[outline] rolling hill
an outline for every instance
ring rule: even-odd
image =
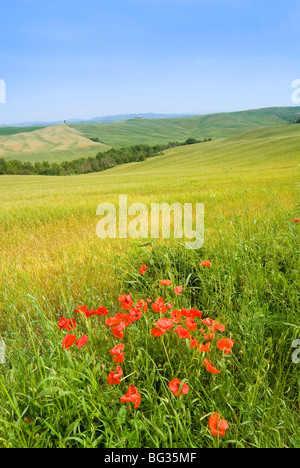
[[[0,135],[0,156],[8,160],[14,159],[33,162],[43,161],[56,162],[61,162],[86,156],[95,156],[97,152],[109,149],[107,145],[94,142],[82,135],[76,130],[66,125],[56,125],[58,126],[45,127],[41,129],[30,132],[29,131],[7,136]]]
[[[161,119],[157,120],[145,119],[136,119],[111,123],[79,124],[70,125],[87,137],[97,137],[103,143],[113,146],[122,147],[142,143],[153,145],[159,143],[167,143],[171,141],[183,141],[189,137],[193,137],[197,139],[212,138],[226,138],[250,130],[254,130],[258,128],[279,125],[286,125],[296,120],[300,115],[300,107],[290,107],[286,108],[275,108],[252,110],[241,112],[213,114],[171,119]]]

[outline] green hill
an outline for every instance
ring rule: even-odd
[[[288,107],[286,108],[273,108],[253,110],[241,112],[213,114],[171,119],[136,119],[111,123],[81,124],[74,124],[70,125],[88,138],[95,137],[100,141],[111,146],[123,147],[141,143],[150,144],[163,143],[167,143],[171,141],[183,141],[190,137],[199,139],[210,138],[225,138],[254,129],[279,125],[287,125],[292,122],[295,122],[300,115],[300,107]]]
[[[71,128],[67,125],[54,125],[30,132],[24,132],[11,135],[0,135],[0,156],[8,160],[16,160],[35,162],[41,161],[56,162],[61,162],[78,158],[85,156],[94,156],[99,152],[109,149],[109,146],[94,142],[82,135],[76,130]]]

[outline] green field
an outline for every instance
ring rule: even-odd
[[[147,161],[119,166],[102,173],[70,177],[0,176],[0,269],[0,332],[7,345],[7,363],[0,366],[0,447],[104,447],[108,448],[259,447],[300,447],[300,365],[292,363],[293,341],[300,338],[299,301],[299,225],[291,220],[299,216],[300,125],[282,125],[277,115],[278,126],[253,129],[247,124],[246,132],[223,138],[231,123],[217,134],[221,139],[203,144],[175,148]],[[156,299],[160,294],[176,308],[195,308],[226,325],[225,335],[236,342],[231,355],[225,356],[214,348],[206,357],[221,371],[220,375],[208,374],[203,365],[203,356],[172,332],[154,340],[151,330],[159,316],[150,310],[125,332],[125,361],[122,367],[124,373],[121,385],[108,386],[107,375],[117,367],[108,351],[120,342],[105,325],[104,317],[76,318],[79,333],[90,336],[87,345],[81,349],[61,350],[63,334],[56,325],[62,316],[73,317],[74,308],[81,304],[93,308],[105,306],[114,314],[119,311],[118,296],[130,292],[136,302],[142,298]],[[115,239],[100,240],[96,235],[97,207],[102,202],[118,203],[119,194],[129,195],[129,203],[141,202],[149,206],[155,202],[205,203],[205,244],[199,251],[186,251],[177,240],[157,241],[147,246],[145,240]],[[210,433],[207,422],[215,411],[230,424],[225,437],[216,438]],[[142,396],[140,409],[120,403],[120,397],[126,393],[129,384],[137,386]],[[168,384],[175,377],[190,385],[190,393],[177,398],[170,392]],[[183,295],[174,297],[173,288],[161,289],[158,279],[171,279],[175,285],[184,285]],[[118,137],[112,132],[111,140],[102,138],[108,144],[129,144],[131,134]],[[195,122],[195,134],[187,127],[185,136],[213,136],[213,126],[205,135]],[[116,123],[119,127],[146,125],[143,121]],[[139,274],[138,268],[145,263],[149,269],[144,277]],[[212,263],[212,268],[203,268],[200,261],[209,259]],[[173,125],[174,134],[168,136],[168,141],[181,138]],[[261,127],[257,114],[252,127]],[[157,131],[153,138],[159,138],[159,121]]]

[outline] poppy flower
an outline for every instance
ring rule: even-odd
[[[65,336],[62,342],[62,349],[66,349],[64,350],[68,351],[70,347],[74,344],[76,340],[76,336],[71,334]]]
[[[80,339],[76,341],[77,348],[79,349],[83,347],[87,343],[88,339],[89,338],[85,335],[83,335]]]
[[[125,335],[122,332],[125,328],[126,327],[125,322],[121,322],[120,324],[115,327],[111,328],[111,330],[116,338],[123,339]]]
[[[131,321],[133,322],[138,320],[142,317],[142,313],[141,309],[137,308],[133,309],[132,309],[129,314]]]
[[[224,351],[226,355],[230,355],[232,347],[234,346],[235,341],[232,340],[228,338],[226,338],[218,341],[217,346],[219,350]]]
[[[167,332],[157,328],[153,328],[151,332],[152,336],[156,338],[159,337],[160,337],[166,333]]]
[[[199,341],[192,337],[191,336],[190,347],[192,349],[197,347],[197,349],[200,345]]]
[[[185,322],[188,329],[192,331],[196,331],[197,327],[197,323],[193,321],[193,319],[189,317],[187,317]]]
[[[220,436],[223,437],[225,436],[225,432],[229,429],[229,426],[226,420],[221,420],[219,415],[218,413],[214,413],[214,415],[209,418],[209,420],[208,424],[210,428],[211,433],[216,437]]]
[[[162,318],[156,322],[156,326],[162,330],[165,331],[170,331],[174,326],[173,322],[170,319]]]
[[[173,284],[173,282],[169,280],[161,280],[159,281],[160,285],[165,286],[172,286]]]
[[[155,303],[152,304],[152,310],[157,313],[161,313],[164,314],[168,312],[168,308],[166,307],[164,299],[161,297],[160,297],[156,299]]]
[[[145,275],[146,272],[148,268],[146,265],[142,265],[139,271],[139,272],[141,275]]]
[[[206,359],[204,359],[204,365],[206,368],[206,369],[209,373],[216,374],[220,374],[220,370],[219,372],[215,367],[212,366],[211,362],[210,362]]]
[[[127,393],[123,396],[121,398],[121,403],[125,403],[129,402],[131,403],[135,403],[134,408],[135,409],[136,409],[140,406],[141,400],[141,394],[138,393],[138,391],[137,387],[133,386],[129,386]]]
[[[110,317],[106,320],[105,325],[109,327],[115,326],[121,323],[124,319],[124,314],[121,314],[119,313],[112,317]]]
[[[225,331],[225,326],[216,321],[214,321],[213,320],[212,325],[214,331],[218,331],[222,333],[223,332]]]
[[[214,341],[215,339],[215,334],[213,333],[209,333],[211,334],[206,334],[204,335],[204,339],[207,341]]]
[[[292,219],[293,222],[298,223],[300,222],[300,218],[296,218]]]
[[[174,329],[174,333],[178,334],[179,338],[181,339],[185,338],[190,339],[191,337],[189,330],[186,329],[180,326],[178,326],[177,326],[175,331]]]
[[[141,309],[144,311],[142,312],[147,312],[148,308],[147,302],[143,299],[142,299],[137,303],[136,303],[134,307],[137,308]]]
[[[189,312],[189,317],[192,318],[198,317],[198,318],[202,319],[203,313],[202,311],[199,311],[195,309],[191,309]]]
[[[105,316],[109,314],[109,312],[106,307],[101,307],[99,308],[94,311],[94,315],[103,316]]]
[[[207,326],[211,326],[213,323],[213,319],[207,318],[203,320],[202,319],[202,323]]]
[[[117,363],[123,363],[124,361],[124,355],[125,353],[123,352],[125,348],[125,344],[121,344],[116,346],[111,350],[110,349],[110,354],[115,357],[114,358],[113,361]]]
[[[209,342],[205,344],[201,344],[199,351],[199,352],[206,353],[204,352],[208,352],[210,351],[211,343],[212,342]]]
[[[117,372],[111,371],[109,374],[107,381],[109,385],[117,385],[121,383],[120,379],[123,375],[123,374],[122,370],[120,366],[117,366],[116,371]]]
[[[212,265],[210,261],[208,260],[204,261],[202,261],[201,264],[202,267],[211,267]]]
[[[60,329],[61,330],[66,329],[67,331],[71,331],[75,329],[77,326],[76,322],[74,318],[69,319],[65,319],[63,316],[59,321],[58,326]]]
[[[180,295],[182,293],[183,289],[183,288],[182,286],[178,286],[174,288],[174,290],[176,295]]]
[[[75,309],[74,313],[77,313],[85,315],[86,318],[88,318],[94,315],[95,311],[93,310],[91,310],[89,311],[87,306],[81,306],[76,309]]]
[[[128,310],[130,310],[132,308],[133,304],[133,302],[131,298],[131,294],[127,295],[123,295],[118,298],[120,299],[118,299],[123,309]]]
[[[178,379],[176,378],[169,382],[169,387],[172,393],[177,397],[181,396],[183,394],[188,394],[189,392],[189,386],[185,383],[181,384],[183,383]],[[181,391],[180,389],[181,386]]]
[[[182,314],[181,316],[181,311],[179,310],[173,310],[171,313],[171,320],[175,323],[179,324],[181,322]]]
[[[183,317],[189,317],[190,313],[191,312],[187,309],[182,308],[181,311],[182,318]]]

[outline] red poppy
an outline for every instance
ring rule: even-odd
[[[183,289],[183,288],[182,286],[178,286],[174,288],[174,290],[176,295],[180,295],[182,293]]]
[[[204,339],[207,341],[214,341],[215,339],[215,334],[213,333],[209,333],[211,334],[206,334],[204,335]]]
[[[64,350],[68,351],[70,347],[74,344],[76,340],[76,336],[71,334],[65,336],[62,342],[62,349],[66,349]]]
[[[117,372],[111,371],[109,374],[107,381],[109,385],[117,385],[121,383],[120,379],[123,375],[123,374],[122,370],[120,366],[117,366],[116,371]]]
[[[178,379],[176,378],[169,382],[169,387],[171,391],[174,395],[178,397],[182,395],[183,394],[188,394],[189,392],[189,386],[185,383],[181,384],[183,383]],[[181,391],[180,389],[181,387]]]
[[[148,308],[147,302],[143,299],[142,299],[137,303],[136,303],[134,307],[137,308],[141,309],[144,311],[142,312],[147,312]]]
[[[216,437],[220,436],[223,437],[225,436],[225,432],[229,429],[229,426],[226,420],[221,420],[219,415],[218,413],[214,413],[214,415],[209,418],[209,422],[208,422],[212,435],[216,436]]]
[[[94,315],[103,316],[105,316],[109,314],[109,312],[106,307],[101,307],[99,308],[94,311]]]
[[[216,321],[213,321],[212,323],[213,329],[214,331],[218,331],[222,333],[223,332],[225,331],[225,326]]]
[[[60,329],[61,330],[66,329],[67,331],[71,331],[75,329],[77,326],[76,322],[74,318],[69,319],[65,319],[63,316],[59,321],[58,326]]]
[[[89,311],[87,306],[81,306],[76,309],[75,309],[74,313],[77,313],[85,315],[86,318],[88,318],[94,315],[95,310],[91,310]]]
[[[125,348],[125,345],[123,344],[119,344],[121,345],[118,345],[111,350],[110,349],[110,354],[115,357],[114,358],[113,361],[117,363],[123,363],[124,361],[124,357],[125,353],[123,352]]]
[[[123,396],[121,398],[121,403],[125,403],[129,402],[131,403],[135,403],[134,408],[135,409],[136,409],[140,406],[141,400],[141,394],[138,393],[138,391],[137,387],[133,386],[129,386],[127,393]]]
[[[181,315],[181,311],[179,310],[173,310],[171,313],[171,320],[175,323],[179,324],[181,321],[182,316]]]
[[[226,338],[218,341],[217,346],[219,350],[224,351],[226,355],[230,355],[232,347],[234,346],[235,341],[232,340],[228,338]]]
[[[168,308],[166,307],[164,299],[161,297],[160,297],[156,299],[155,303],[152,304],[152,310],[157,313],[161,313],[164,314],[168,312]]]
[[[211,362],[210,362],[206,359],[204,359],[204,365],[206,368],[206,369],[209,373],[216,374],[220,374],[220,370],[219,372],[215,367],[212,366]]]
[[[137,308],[133,309],[132,309],[129,314],[131,321],[132,322],[136,322],[134,321],[140,320],[141,316],[142,318],[142,313],[141,309]]]
[[[212,265],[210,261],[208,260],[204,261],[202,261],[201,264],[201,266],[206,267],[211,267]]]
[[[296,218],[292,219],[293,222],[298,223],[300,222],[300,218]]]
[[[130,310],[132,308],[133,304],[133,302],[131,298],[131,294],[127,295],[123,295],[118,298],[120,299],[118,299],[121,304],[122,308],[126,310]]]
[[[125,322],[121,322],[120,324],[113,328],[111,328],[111,330],[116,338],[123,339],[124,337],[124,333],[121,332],[126,328]]]
[[[189,317],[187,317],[185,322],[187,327],[192,331],[196,331],[197,327],[197,323],[193,321],[193,319]]]
[[[186,329],[180,326],[178,326],[177,326],[175,331],[174,329],[174,333],[178,334],[179,338],[181,339],[185,338],[190,339],[191,337],[189,330]]]
[[[202,323],[207,326],[211,326],[213,323],[213,319],[207,318],[203,320],[202,319]]]
[[[142,265],[139,271],[139,272],[141,275],[145,275],[145,274],[147,270],[148,269],[146,265]]]
[[[112,317],[110,317],[106,320],[105,325],[109,327],[115,326],[121,323],[124,319],[124,314],[121,314],[119,313]]]
[[[156,326],[162,330],[169,331],[174,327],[174,326],[173,322],[170,319],[162,318],[156,322]]]
[[[159,281],[160,285],[165,286],[172,286],[173,284],[173,282],[169,280],[161,280]]]
[[[195,309],[191,309],[189,312],[189,317],[193,318],[198,317],[201,319],[202,319],[203,313],[202,311],[199,311]]]
[[[156,338],[156,337],[160,337],[166,333],[166,332],[162,330],[157,328],[153,328],[151,332],[152,336]]]
[[[190,347],[192,349],[197,347],[197,349],[200,345],[199,341],[192,337],[191,336]]]
[[[204,352],[208,352],[210,351],[211,343],[212,342],[209,342],[205,344],[201,344],[199,351],[199,352],[206,353]]]
[[[83,347],[87,343],[88,339],[89,338],[85,335],[83,335],[80,339],[76,341],[77,348],[79,349]]]

